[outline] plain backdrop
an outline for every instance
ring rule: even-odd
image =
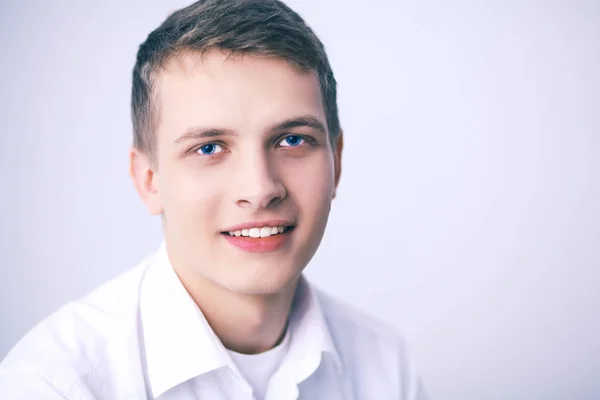
[[[321,288],[394,325],[406,336],[428,392],[435,399],[599,399],[600,393],[600,3],[596,1],[345,1],[289,0],[289,4],[303,16],[325,43],[339,86],[339,109],[345,136],[343,175],[324,241],[306,273]],[[141,261],[161,240],[160,219],[148,216],[127,175],[127,152],[132,139],[129,109],[131,72],[139,43],[172,11],[189,2],[170,0],[86,1],[2,1],[0,3],[0,359],[35,324],[66,302],[77,298]]]

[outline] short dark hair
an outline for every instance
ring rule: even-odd
[[[134,139],[132,144],[155,161],[156,145],[155,130],[158,123],[158,109],[155,100],[155,84],[158,73],[173,57],[186,51],[199,52],[216,49],[226,51],[233,55],[242,54],[276,57],[284,60],[304,73],[313,70],[318,74],[324,104],[330,141],[334,146],[341,131],[337,107],[336,82],[323,45],[314,32],[297,13],[278,0],[200,0],[171,14],[158,28],[151,32],[139,48],[133,72],[131,107]]]

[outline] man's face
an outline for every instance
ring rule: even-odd
[[[158,106],[157,153],[157,168],[151,179],[157,195],[151,211],[164,214],[165,237],[172,261],[184,270],[235,292],[259,294],[278,292],[295,280],[316,252],[325,230],[339,171],[326,129],[326,118],[317,73],[301,73],[282,60],[248,55],[227,58],[222,52],[212,51],[201,56],[190,54],[179,56],[158,76],[156,101]]]

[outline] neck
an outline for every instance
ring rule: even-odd
[[[285,333],[289,313],[297,285],[297,281],[280,292],[267,294],[247,294],[233,292],[193,272],[175,270],[177,274],[188,292],[201,310],[213,330],[227,349],[244,354],[257,354],[268,350],[276,346],[281,340]]]

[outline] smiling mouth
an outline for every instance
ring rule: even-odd
[[[242,237],[252,239],[259,239],[274,236],[276,236],[287,233],[294,229],[294,226],[276,226],[271,227],[267,227],[243,229],[236,231],[229,231],[221,232],[221,234],[232,237]]]

